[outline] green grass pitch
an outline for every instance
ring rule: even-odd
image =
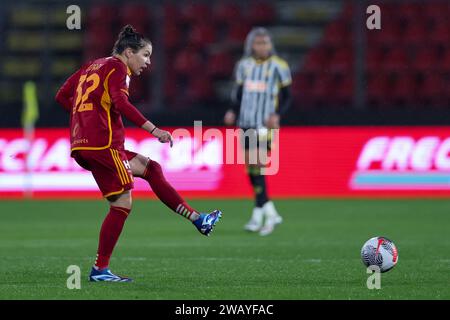
[[[107,209],[106,201],[0,201],[0,299],[248,299],[450,299],[450,200],[335,200],[317,199],[313,200],[280,200],[274,202],[285,220],[272,235],[266,237],[244,232],[243,227],[253,206],[251,200],[238,200],[190,201],[199,210],[222,209],[225,214],[210,238],[204,237],[185,219],[171,212],[158,201],[148,200],[136,200],[111,262],[111,270],[134,278],[134,283],[88,283],[87,277],[95,255],[99,228]],[[366,286],[368,275],[360,259],[360,250],[363,243],[372,236],[385,236],[394,241],[399,251],[399,263],[393,270],[381,275],[381,290],[369,290]],[[80,290],[68,290],[65,284],[69,275],[65,272],[69,265],[80,265],[82,278]]]

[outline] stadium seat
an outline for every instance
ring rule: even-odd
[[[443,58],[441,60],[439,66],[440,69],[445,72],[449,74],[450,74],[450,47],[447,47],[447,48],[444,52]]]
[[[323,44],[331,46],[349,46],[351,42],[350,29],[348,23],[341,19],[333,22],[328,25],[325,30],[323,38]]]
[[[448,76],[447,79],[445,83],[444,84],[444,89],[446,94],[445,99],[446,99],[445,101],[447,106],[450,105],[450,79]]]
[[[447,106],[445,105],[446,95],[446,84],[445,77],[438,73],[431,73],[427,74],[424,74],[423,80],[420,87],[417,91],[419,100],[426,106],[441,107]]]
[[[43,34],[39,32],[29,31],[9,31],[4,34],[6,37],[6,42],[4,39],[6,46],[7,50],[24,52],[25,51],[36,51],[43,50],[46,45],[45,38]]]
[[[314,75],[311,73],[305,73],[301,72],[296,74],[293,79],[292,88],[292,92],[293,98],[295,102],[294,105],[299,107],[302,109],[306,109],[312,105],[311,94],[311,90],[313,86],[314,79]]]
[[[450,42],[450,23],[448,19],[446,20],[439,20],[432,24],[432,28],[429,33],[429,39],[433,44],[447,46]],[[450,15],[450,10],[449,13]]]
[[[376,72],[376,73],[368,77],[367,82],[367,100],[370,106],[375,106],[377,107],[386,105],[386,95],[388,94],[389,84],[389,79],[387,73]]]
[[[169,22],[165,22],[163,28],[163,42],[166,48],[170,50],[175,48],[180,45],[181,36],[181,32],[180,28],[176,25]]]
[[[168,65],[166,68],[167,72],[164,73],[164,83],[163,87],[164,97],[165,101],[169,104],[173,103],[175,98],[179,93],[178,92],[177,86],[178,80],[175,71],[174,71],[172,66]]]
[[[188,101],[191,103],[205,103],[209,102],[213,99],[214,95],[212,84],[212,81],[208,77],[200,76],[196,76],[191,78],[188,85],[187,94]]]
[[[427,24],[422,20],[417,20],[419,21],[414,21],[407,25],[407,26],[404,31],[403,36],[401,39],[406,46],[418,46],[423,45],[426,41],[429,35],[429,33],[427,29]]]
[[[354,78],[353,73],[348,73],[350,74],[345,74],[341,75],[334,79],[334,91],[332,97],[336,104],[342,106],[347,106],[351,104],[353,98],[354,84]]]
[[[354,8],[352,2],[350,1],[347,1],[343,2],[342,10],[339,15],[340,19],[341,19],[344,21],[351,21],[353,17]]]
[[[427,4],[424,8],[424,10],[422,13],[427,21],[430,22],[448,21],[448,15],[450,12],[450,6],[448,2],[443,1],[441,2],[431,2]]]
[[[211,9],[207,4],[195,2],[190,2],[185,5],[181,11],[181,17],[184,23],[193,24],[206,23],[211,20],[212,16]]]
[[[188,37],[188,45],[198,48],[202,48],[207,46],[215,42],[216,38],[215,28],[208,24],[204,23],[200,23],[193,25]]]
[[[333,102],[332,97],[334,89],[334,76],[329,73],[324,72],[316,74],[318,75],[312,87],[310,96],[312,101],[315,106],[324,106]]]
[[[43,25],[47,20],[47,15],[44,8],[36,7],[32,8],[26,6],[22,7],[11,7],[9,22],[12,26],[19,27],[39,27]]]
[[[388,51],[385,57],[383,65],[383,69],[386,71],[396,72],[403,71],[408,68],[409,59],[406,48],[397,46]]]
[[[208,58],[206,71],[207,70],[207,74],[214,78],[226,78],[231,79],[233,72],[234,62],[230,53],[226,52],[220,52],[211,54]]]
[[[319,46],[309,51],[304,60],[303,64],[302,71],[307,72],[318,72],[320,71],[328,68],[329,60],[328,50],[323,46]]]
[[[403,3],[399,3],[394,9],[399,18],[403,20],[403,22],[412,23],[419,21],[422,17],[422,13],[424,9],[422,5],[419,3],[410,2],[407,2]]]
[[[368,30],[366,31],[368,42],[368,46],[372,48],[372,47],[379,46],[390,48],[394,46],[394,45],[398,45],[399,39],[402,39],[402,30],[400,25],[397,20],[389,20],[391,21],[382,22],[383,24],[381,30]]]
[[[51,64],[50,71],[51,74],[56,77],[63,77],[74,72],[74,70],[77,70],[79,66],[77,59],[71,58],[58,58],[54,60],[53,60]]]
[[[272,5],[266,2],[257,1],[247,2],[247,18],[250,24],[255,26],[260,25],[268,25],[272,24],[275,19],[276,14],[275,10]]]
[[[379,47],[374,47],[376,48],[368,48],[366,51],[366,59],[365,63],[366,69],[367,72],[372,73],[380,70],[382,65],[384,62],[384,51],[383,49]]]
[[[85,34],[84,41],[84,55],[85,61],[103,56],[110,55],[114,44],[115,38],[114,40],[113,35],[109,29],[103,26],[99,25],[98,27],[92,28]]]
[[[105,3],[98,3],[100,4],[95,4],[91,6],[88,12],[87,22],[89,26],[89,28],[97,26],[100,26],[108,28],[116,21],[117,13],[117,8],[113,5]]]
[[[233,23],[228,26],[228,29],[225,42],[226,41],[229,45],[243,47],[243,43],[245,40],[248,33],[250,32],[251,28],[246,22],[241,22],[243,23]]]
[[[56,6],[52,6],[51,10],[49,7],[48,12],[46,18],[47,23],[55,27],[58,27],[66,24],[67,18],[68,16],[66,12],[67,8],[67,7],[63,6],[63,7]]]
[[[398,73],[393,75],[393,80],[392,85],[387,89],[389,90],[386,94],[390,96],[394,103],[408,107],[409,106],[414,104],[416,100],[415,94],[417,89],[416,79],[415,78],[415,74],[410,72],[404,72]]]
[[[5,57],[2,62],[0,71],[4,76],[14,78],[20,78],[37,79],[40,75],[42,71],[43,66],[42,61],[38,58],[32,58],[24,59],[12,57]]]
[[[214,20],[218,22],[219,23],[226,24],[228,25],[236,21],[241,21],[242,19],[242,13],[241,9],[238,5],[234,3],[224,2],[219,2],[214,6],[213,11]]]
[[[6,104],[13,103],[21,103],[22,101],[23,89],[21,85],[14,84],[14,82],[10,81],[1,81],[0,84],[0,100],[1,102]],[[5,115],[6,114],[5,110],[3,110],[3,114]]]
[[[351,72],[352,69],[353,71],[353,63],[354,59],[353,54],[353,49],[350,47],[338,47],[334,52],[331,57],[329,67],[332,73],[347,73]]]
[[[436,70],[438,66],[437,66],[436,62],[440,60],[438,55],[438,51],[435,47],[427,46],[423,46],[417,50],[415,57],[411,65],[417,70],[421,72],[427,72]]]
[[[179,7],[172,3],[164,3],[163,6],[163,14],[164,18],[167,23],[175,26],[179,25],[182,21],[181,14],[179,8]]]
[[[139,77],[133,77],[133,79],[130,83],[129,92],[131,101],[136,103],[140,103],[149,100],[149,92],[150,94],[149,85],[149,79],[148,74],[144,74],[143,76]]]
[[[121,20],[121,25],[132,24],[138,31],[142,33],[146,33],[151,21],[151,17],[150,12],[148,6],[142,3],[126,3],[120,8],[119,12],[120,22]]]
[[[200,70],[202,63],[202,59],[200,55],[197,51],[190,49],[180,51],[175,57],[174,62],[174,69],[176,73],[182,76],[189,76],[192,74],[198,74],[204,72],[204,70]]]
[[[55,51],[62,51],[69,52],[78,51],[82,46],[83,40],[81,35],[77,33],[67,34],[67,32],[54,32],[48,42],[49,48]]]

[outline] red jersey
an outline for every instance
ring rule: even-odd
[[[121,113],[140,127],[147,121],[137,109],[128,102],[128,90],[131,72],[124,62],[115,57],[108,57],[98,59],[85,65],[68,79],[57,93],[56,100],[70,111],[71,150],[101,150],[109,148],[124,150],[124,126],[121,117]]]

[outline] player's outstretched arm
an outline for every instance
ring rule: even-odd
[[[290,106],[291,102],[291,94],[290,85],[286,86],[285,86],[280,89],[279,98],[279,108],[275,112],[270,115],[267,121],[266,126],[271,129],[276,129],[280,127],[280,116],[284,115],[288,110]]]
[[[56,102],[60,104],[63,108],[70,112],[71,108],[72,108],[73,96],[74,91],[77,84],[79,80],[80,72],[81,74],[81,69],[75,73],[68,78],[58,91],[55,97]]]
[[[225,113],[224,119],[224,123],[226,126],[230,126],[234,125],[236,120],[236,116],[235,112],[231,109]]]
[[[225,125],[230,126],[234,125],[236,121],[236,115],[239,110],[240,104],[241,104],[243,89],[243,85],[241,84],[235,84],[232,90],[231,97],[231,107],[226,113],[224,117],[224,121]]]
[[[159,139],[158,140],[162,143],[169,142],[172,148],[173,143],[172,137],[169,132],[158,128],[143,116],[141,112],[133,105],[129,102],[127,92],[128,92],[126,82],[126,70],[121,70],[119,66],[116,70],[113,71],[109,79],[109,91],[112,101],[120,113],[137,126],[140,127]]]
[[[170,133],[170,132],[157,128],[154,124],[147,120],[142,126],[142,128],[157,138],[162,143],[166,143],[167,141],[170,145],[171,148],[173,145],[173,139]]]
[[[292,100],[291,85],[289,85],[281,87],[279,95],[279,107],[277,113],[281,116],[283,116],[289,109],[291,105]]]
[[[123,92],[119,91],[118,93],[113,95],[112,99],[121,114],[138,126],[150,133],[154,136],[157,137],[160,142],[163,143],[169,142],[172,148],[173,143],[172,136],[168,131],[162,130],[158,128],[151,122],[144,117],[141,112],[128,101],[128,97]]]

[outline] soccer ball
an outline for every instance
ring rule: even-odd
[[[375,265],[379,267],[381,273],[386,272],[390,270],[397,264],[398,260],[398,252],[396,247],[392,241],[384,237],[375,237],[368,240],[363,246],[361,250],[361,257],[363,262],[367,267]]]

